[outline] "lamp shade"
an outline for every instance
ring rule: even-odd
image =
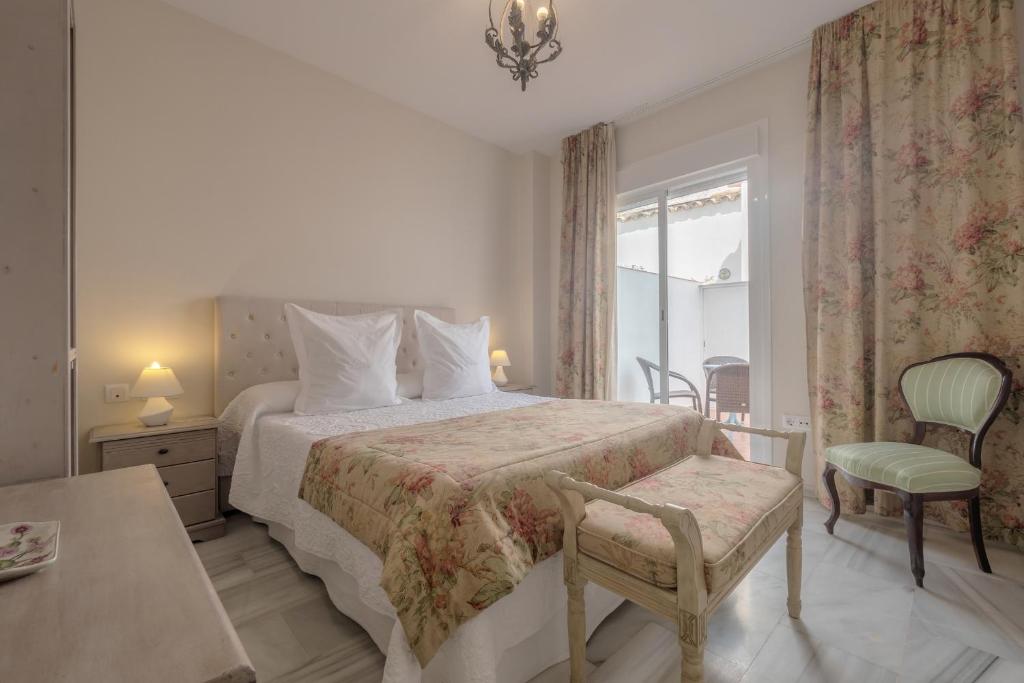
[[[147,398],[178,396],[184,392],[172,369],[168,367],[162,367],[157,362],[150,366],[143,369],[131,391],[132,397]]]
[[[491,353],[490,364],[496,367],[507,367],[511,366],[510,360],[506,350],[501,349],[497,349]]]

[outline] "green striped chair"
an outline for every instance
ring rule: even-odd
[[[923,587],[923,504],[928,501],[968,500],[971,537],[977,561],[982,571],[991,573],[982,537],[980,506],[981,456],[985,434],[1006,404],[1011,388],[1012,374],[1001,360],[992,355],[976,353],[956,353],[909,365],[899,378],[900,395],[915,421],[913,443],[874,442],[838,445],[826,449],[823,479],[832,501],[832,514],[824,525],[830,535],[840,514],[840,501],[835,481],[836,473],[841,474],[852,485],[868,489],[880,489],[894,492],[902,501],[910,551],[912,572],[917,586]],[[952,426],[971,434],[969,461],[947,452],[921,445],[929,424]]]

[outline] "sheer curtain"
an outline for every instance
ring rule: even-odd
[[[556,392],[560,397],[608,400],[614,396],[615,233],[616,170],[614,129],[612,125],[601,123],[576,135],[564,139],[562,143],[563,185],[563,212],[561,238],[558,325],[558,355],[556,359]]]
[[[878,440],[904,441],[911,436],[911,421],[899,398],[896,379],[907,364],[952,351],[985,351],[1004,358],[1018,378],[1008,408],[989,434],[983,461],[982,507],[985,536],[1024,546],[1024,425],[1021,408],[1021,357],[1024,352],[1024,172],[1013,3],[1006,0],[884,0],[863,8],[815,31],[810,75],[804,226],[804,268],[809,374],[819,475],[824,448],[832,444]],[[942,503],[929,505],[927,516],[955,528],[967,529],[964,505]],[[967,441],[952,433],[940,433],[927,443],[964,454]],[[864,511],[864,493],[842,484],[843,510]],[[883,513],[898,513],[894,499],[884,494],[876,502]]]

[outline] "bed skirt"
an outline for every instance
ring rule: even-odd
[[[324,582],[331,600],[338,609],[363,627],[386,658],[383,683],[525,683],[553,665],[568,658],[568,644],[566,620],[566,593],[562,577],[562,552],[558,553],[535,566],[514,591],[462,626],[441,648],[425,670],[421,668],[406,639],[401,625],[394,615],[386,615],[363,600],[357,579],[335,562],[298,546],[293,530],[282,524],[255,519],[268,526],[271,537],[282,543],[304,572],[317,576]],[[594,584],[586,587],[587,637],[622,602],[622,598]],[[353,552],[371,552],[352,537]]]

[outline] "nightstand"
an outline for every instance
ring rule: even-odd
[[[192,541],[208,540],[222,536],[225,531],[225,521],[218,511],[216,460],[217,431],[218,421],[212,417],[194,417],[174,420],[164,426],[146,427],[138,423],[96,427],[90,431],[89,442],[99,444],[102,471],[148,464],[155,465],[162,481]]]
[[[497,388],[501,391],[511,393],[522,393],[527,394],[531,393],[536,389],[535,385],[522,385],[510,383]]]

